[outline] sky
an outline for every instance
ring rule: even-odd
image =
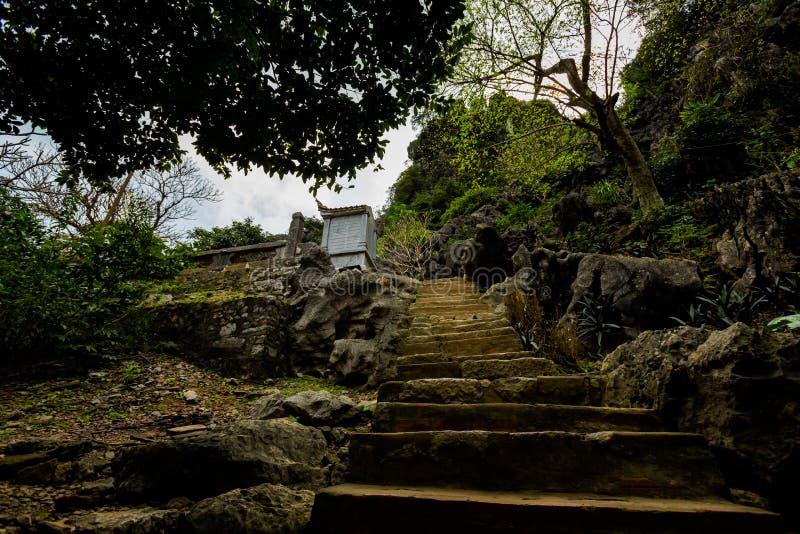
[[[182,139],[182,146],[196,162],[204,174],[222,193],[222,201],[217,203],[205,203],[198,207],[192,219],[183,221],[178,227],[179,231],[189,230],[195,227],[209,228],[229,225],[232,221],[252,217],[254,222],[270,233],[285,233],[291,221],[292,214],[299,211],[306,216],[319,216],[316,203],[306,184],[296,177],[287,177],[281,180],[276,177],[268,177],[262,170],[252,171],[246,175],[236,171],[231,178],[226,180],[212,170],[204,160],[195,154],[188,138]],[[389,141],[380,164],[384,169],[375,173],[373,165],[358,172],[356,179],[348,184],[354,186],[339,193],[322,188],[318,192],[318,199],[328,207],[336,207],[367,204],[377,211],[386,203],[388,190],[407,165],[407,147],[416,135],[410,124],[388,132],[385,138]]]

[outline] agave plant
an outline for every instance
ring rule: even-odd
[[[580,339],[594,339],[599,353],[602,350],[604,338],[607,334],[621,330],[621,326],[611,322],[610,316],[612,310],[610,298],[606,295],[595,297],[587,294],[578,301],[579,310],[579,316],[577,326],[577,334]]]

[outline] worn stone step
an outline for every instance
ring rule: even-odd
[[[432,341],[454,341],[487,337],[518,336],[513,328],[507,325],[503,325],[499,327],[486,329],[474,329],[470,331],[415,335],[405,337],[404,342],[408,344],[421,343]]]
[[[525,492],[493,492],[459,489],[345,484],[324,489],[316,495],[311,521],[313,534],[440,534],[447,533],[472,534],[569,534],[581,533],[600,534],[676,534],[743,533],[776,534],[785,531],[779,515],[762,510],[738,505],[719,499],[694,500],[612,496],[593,494],[572,494]]]
[[[481,299],[482,295],[479,293],[460,293],[462,294],[439,295],[434,294],[426,295],[417,295],[414,302],[417,304],[425,303],[429,304],[450,303],[482,303]]]
[[[438,352],[398,356],[397,363],[402,365],[409,364],[452,362],[459,362],[467,360],[496,359],[502,359],[504,360],[530,357],[535,357],[535,353],[531,351],[512,351],[514,352],[483,354],[447,355]]]
[[[603,379],[586,375],[564,375],[562,376],[542,376],[534,378],[519,377],[491,380],[464,379],[444,378],[386,382],[380,386],[378,393],[378,402],[413,402],[446,404],[457,403],[473,404],[478,403],[515,403],[530,404],[545,403],[571,405],[599,405],[602,400],[605,383]]]
[[[665,430],[663,423],[653,410],[557,405],[538,405],[505,403],[473,404],[393,403],[382,402],[376,405],[371,431],[380,433],[450,430],[458,431],[471,430],[482,430],[512,432],[557,431],[587,432],[610,431],[634,431],[655,432]]]
[[[466,339],[444,340],[435,338],[425,341],[413,341],[401,342],[398,348],[398,355],[421,354],[435,352],[440,352],[445,355],[470,354],[484,354],[519,351],[523,348],[517,334],[506,334],[504,335],[491,335]]]
[[[427,316],[419,317],[417,316],[411,317],[411,327],[422,327],[445,324],[450,325],[469,324],[470,322],[505,320],[504,316],[487,309],[484,313],[470,314],[459,316],[456,314],[452,316]]]
[[[557,367],[550,359],[528,357],[530,358],[502,359],[478,359],[458,361],[444,361],[432,363],[406,364],[397,365],[397,380],[414,380],[428,378],[460,378],[489,379],[513,377],[536,377],[544,375],[552,375],[557,373]]]
[[[418,321],[413,326],[397,331],[401,337],[423,335],[432,335],[462,332],[468,332],[476,330],[487,330],[509,326],[508,321],[504,318],[497,315],[487,319],[472,319],[461,321],[457,320],[429,321]]]
[[[423,432],[353,434],[350,443],[350,482],[375,484],[437,486],[495,490],[524,490],[580,492],[661,497],[723,496],[727,491],[724,480],[703,437],[695,434],[675,433],[610,432],[584,433],[560,432],[537,432],[433,431]]]
[[[461,304],[411,304],[408,309],[408,314],[412,316],[421,317],[435,316],[442,317],[450,317],[469,316],[493,311],[488,306],[482,303],[463,303]]]

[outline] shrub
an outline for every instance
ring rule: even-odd
[[[483,206],[497,201],[498,189],[494,187],[482,186],[475,186],[467,191],[466,193],[452,201],[442,217],[442,221],[446,222],[456,217],[472,213]]]
[[[130,341],[125,334],[125,319],[144,294],[146,281],[171,277],[184,265],[182,259],[168,250],[141,214],[129,213],[116,224],[91,226],[81,235],[73,237],[48,234],[26,205],[0,189],[0,317],[0,344],[4,353],[3,364],[24,357],[78,355],[110,355]]]

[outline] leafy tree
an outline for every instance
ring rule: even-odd
[[[87,0],[79,2],[18,0],[0,3],[0,134],[19,134],[24,127],[44,128],[59,147],[72,180],[82,175],[99,184],[134,171],[180,161],[179,135],[192,135],[196,151],[217,171],[228,176],[232,166],[246,171],[256,166],[278,176],[296,174],[316,188],[324,184],[338,189],[337,179],[345,173],[350,177],[384,151],[383,133],[402,123],[410,108],[427,104],[437,81],[447,74],[465,39],[468,28],[455,24],[464,13],[463,2],[451,0],[360,2],[332,1],[321,2],[228,0],[114,2],[106,0]]]
[[[227,227],[214,227],[210,230],[195,228],[189,234],[189,238],[194,249],[199,250],[210,250],[249,245],[272,241],[275,237],[264,231],[260,225],[254,223],[250,216],[241,221],[234,221]]]
[[[305,218],[304,227],[305,234],[303,240],[309,242],[320,244],[322,240],[322,235],[324,223],[320,218],[312,216]]]
[[[604,148],[619,153],[624,160],[635,196],[645,213],[664,204],[644,157],[616,110],[619,93],[615,91],[622,62],[621,32],[632,23],[633,13],[623,0],[550,0],[534,2],[530,0],[472,0],[469,4],[468,19],[474,26],[474,38],[461,57],[451,85],[457,91],[486,96],[502,91],[516,92],[530,95],[534,100],[544,96],[557,104],[564,119],[595,134]],[[600,43],[593,41],[599,36]]]
[[[95,225],[76,237],[49,234],[27,205],[0,187],[0,324],[0,363],[6,363],[23,357],[112,354],[125,343],[125,317],[143,295],[145,281],[172,277],[182,265],[180,258],[171,253],[154,234],[145,213],[128,212],[125,217],[110,225]]]

